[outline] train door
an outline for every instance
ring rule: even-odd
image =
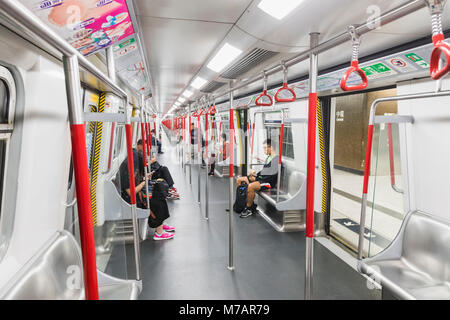
[[[396,89],[386,89],[372,92],[341,96],[332,98],[331,107],[330,139],[331,189],[330,234],[342,242],[353,250],[357,250],[361,207],[361,200],[364,172],[368,124],[371,105],[377,98],[396,96]],[[397,234],[404,215],[404,197],[402,191],[402,176],[407,173],[402,171],[402,164],[400,150],[400,128],[398,123],[381,123],[375,126],[373,139],[371,176],[368,194],[367,211],[370,215],[366,220],[364,255],[371,256],[386,248]],[[388,115],[397,114],[397,102],[383,103],[377,110],[376,115]],[[393,186],[392,181],[396,181]]]

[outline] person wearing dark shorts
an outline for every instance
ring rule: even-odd
[[[150,200],[150,216],[148,220],[148,223],[151,228],[156,228],[153,239],[157,241],[162,240],[168,240],[173,238],[174,236],[170,231],[175,231],[175,227],[164,224],[164,221],[170,217],[168,206],[166,200],[168,189],[168,185],[165,180],[160,178],[156,180],[153,186],[153,190],[152,197]]]
[[[272,147],[271,143],[271,139],[267,139],[264,143],[264,147],[265,153],[267,157],[262,170],[256,173],[253,169],[248,176],[238,178],[236,183],[240,186],[242,181],[248,184],[248,195],[247,208],[241,213],[240,217],[245,218],[255,213],[256,213],[256,205],[254,204],[254,200],[257,192],[262,189],[266,189],[273,188],[277,185],[278,169],[278,157]]]

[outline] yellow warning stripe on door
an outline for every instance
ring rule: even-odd
[[[90,166],[91,179],[90,184],[91,205],[92,209],[93,221],[93,225],[96,226],[97,224],[97,188],[98,172],[100,156],[101,142],[103,126],[103,122],[91,122],[90,127],[90,132],[92,130],[93,135],[92,138],[92,146]],[[103,113],[105,109],[105,102],[106,94],[102,92],[99,97],[99,104],[97,110],[93,111],[91,107],[91,112],[95,112]]]
[[[319,99],[317,99],[317,115],[319,135],[320,153],[321,162],[322,182],[322,193],[321,212],[326,214],[327,210],[327,178],[326,165],[325,156],[324,133],[322,116],[321,103]]]

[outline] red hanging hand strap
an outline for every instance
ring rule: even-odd
[[[356,30],[354,26],[349,26],[349,32],[352,38],[353,48],[351,66],[345,73],[340,82],[340,86],[342,90],[347,91],[352,91],[361,90],[365,89],[368,85],[368,80],[367,76],[364,72],[359,66],[359,52],[360,42],[359,37],[356,33]],[[362,81],[362,84],[355,85],[351,86],[347,85],[347,82],[351,74],[355,73],[358,74]]]
[[[296,95],[293,89],[289,87],[288,88],[287,77],[287,69],[284,63],[285,62],[282,63],[284,76],[283,79],[283,86],[277,90],[277,91],[274,97],[276,102],[294,102],[296,99]],[[284,98],[280,97],[280,95],[283,91],[287,91],[291,94],[291,98]]]
[[[434,47],[431,55],[430,62],[430,75],[434,80],[438,80],[445,76],[449,72],[450,68],[450,45],[444,41],[445,37],[443,33],[442,20],[442,13],[443,15],[446,0],[428,0],[427,4],[429,8],[431,16],[432,31],[433,37],[432,36]],[[441,68],[440,63],[442,54],[445,58],[446,62]]]
[[[263,83],[263,92],[256,98],[255,103],[256,106],[271,106],[273,105],[273,101],[272,97],[268,94],[267,89],[267,77],[265,73],[264,72]],[[264,97],[269,99],[270,102],[261,102],[261,99],[264,98]]]

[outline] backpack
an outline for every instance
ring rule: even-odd
[[[237,213],[241,213],[246,209],[248,197],[248,184],[244,182],[241,182],[241,185],[237,187],[236,192],[235,202],[233,206],[233,210]]]
[[[169,185],[168,184],[164,179],[160,178],[158,179],[157,179],[153,186],[152,194],[152,198],[161,200],[165,200],[167,198],[169,189]]]

